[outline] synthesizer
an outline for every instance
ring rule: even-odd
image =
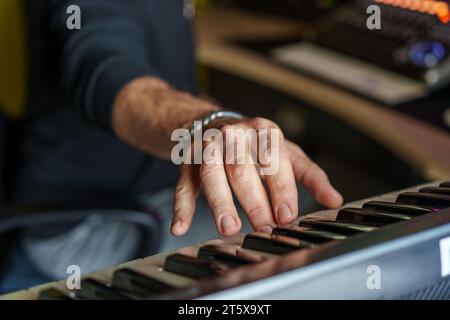
[[[411,101],[448,87],[450,79],[450,25],[447,21],[446,11],[439,17],[428,13],[426,8],[415,8],[416,10],[406,8],[407,1],[369,0],[355,0],[346,2],[318,21],[313,39],[289,44],[275,49],[272,54],[276,61],[286,65],[303,71],[363,95],[392,106]],[[370,29],[367,25],[368,17],[367,8],[373,5],[380,7],[380,29]],[[443,3],[448,10],[448,2]]]
[[[82,276],[80,289],[69,290],[65,280],[51,283],[4,295],[0,299],[86,300],[171,299],[450,299],[450,182],[439,181],[347,204],[337,210],[324,210],[299,217],[295,224],[274,228],[271,234],[259,233],[241,234],[228,238],[211,240],[171,252],[146,257]]]

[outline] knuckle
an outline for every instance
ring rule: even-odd
[[[185,184],[179,184],[176,186],[175,193],[176,198],[184,197],[190,193],[190,187]]]
[[[258,128],[262,128],[266,127],[269,121],[269,120],[266,119],[261,117],[256,117],[252,119],[251,118],[251,122],[252,126]]]
[[[314,180],[318,179],[322,179],[327,178],[327,176],[324,170],[316,164],[314,163],[313,162],[309,170],[310,179]]]
[[[272,188],[273,192],[279,193],[283,193],[288,191],[289,187],[287,183],[283,181],[277,180],[272,183]]]
[[[232,124],[226,124],[222,126],[221,129],[220,129],[223,135],[227,134],[228,131],[228,134],[232,134],[233,132],[236,128],[236,126]]]
[[[240,183],[247,183],[248,181],[248,173],[246,165],[240,164],[233,164],[228,166],[228,170],[230,179]]]
[[[225,211],[230,208],[228,201],[225,199],[219,196],[215,196],[210,198],[209,204],[214,213],[221,214],[219,213]]]
[[[278,126],[272,121],[268,119],[261,117],[256,117],[251,120],[251,122],[252,126],[258,128],[263,128],[267,129],[278,128]]]
[[[217,165],[211,164],[204,164],[200,166],[199,173],[202,178],[208,178],[213,176],[216,175],[217,171]]]
[[[326,177],[325,173],[321,168],[314,164],[312,164],[305,173],[303,179],[303,184],[306,186],[310,186],[321,177]]]

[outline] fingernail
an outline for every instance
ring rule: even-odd
[[[220,224],[221,228],[224,233],[233,232],[237,226],[235,219],[230,215],[224,215],[221,217]]]
[[[333,191],[333,196],[336,202],[342,203],[343,201],[343,197],[338,191],[334,190],[333,189],[334,193]]]
[[[290,223],[293,216],[292,212],[291,211],[287,205],[283,204],[278,207],[278,211],[277,211],[279,222],[284,224],[285,223]]]
[[[261,232],[270,234],[272,232],[273,228],[269,225],[266,225],[260,228],[259,229],[258,231]]]
[[[176,220],[172,225],[172,232],[178,234],[182,231],[182,227],[183,223],[182,220]]]

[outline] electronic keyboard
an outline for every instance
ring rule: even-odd
[[[65,280],[39,286],[5,295],[0,299],[87,300],[172,299],[450,299],[450,182],[439,181],[347,204],[337,210],[325,210],[301,216],[293,225],[275,227],[271,234],[259,233],[241,234],[228,238],[211,240],[168,253],[164,253],[129,262],[82,276],[80,289],[69,290]]]
[[[388,105],[393,106],[418,99],[448,86],[450,82],[450,24],[441,22],[436,16],[425,13],[426,9],[411,10],[406,8],[406,1],[393,1],[354,0],[346,2],[318,21],[314,38],[289,44],[273,49],[272,56],[277,62],[317,77]],[[366,9],[375,4],[380,8],[381,29],[372,29],[367,26],[369,15]]]

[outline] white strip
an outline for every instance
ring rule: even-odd
[[[276,61],[295,68],[300,69],[338,84],[362,94],[386,103],[392,105],[421,97],[426,94],[426,85],[420,82],[370,64],[307,42],[302,42],[288,45],[273,50],[272,54]]]

